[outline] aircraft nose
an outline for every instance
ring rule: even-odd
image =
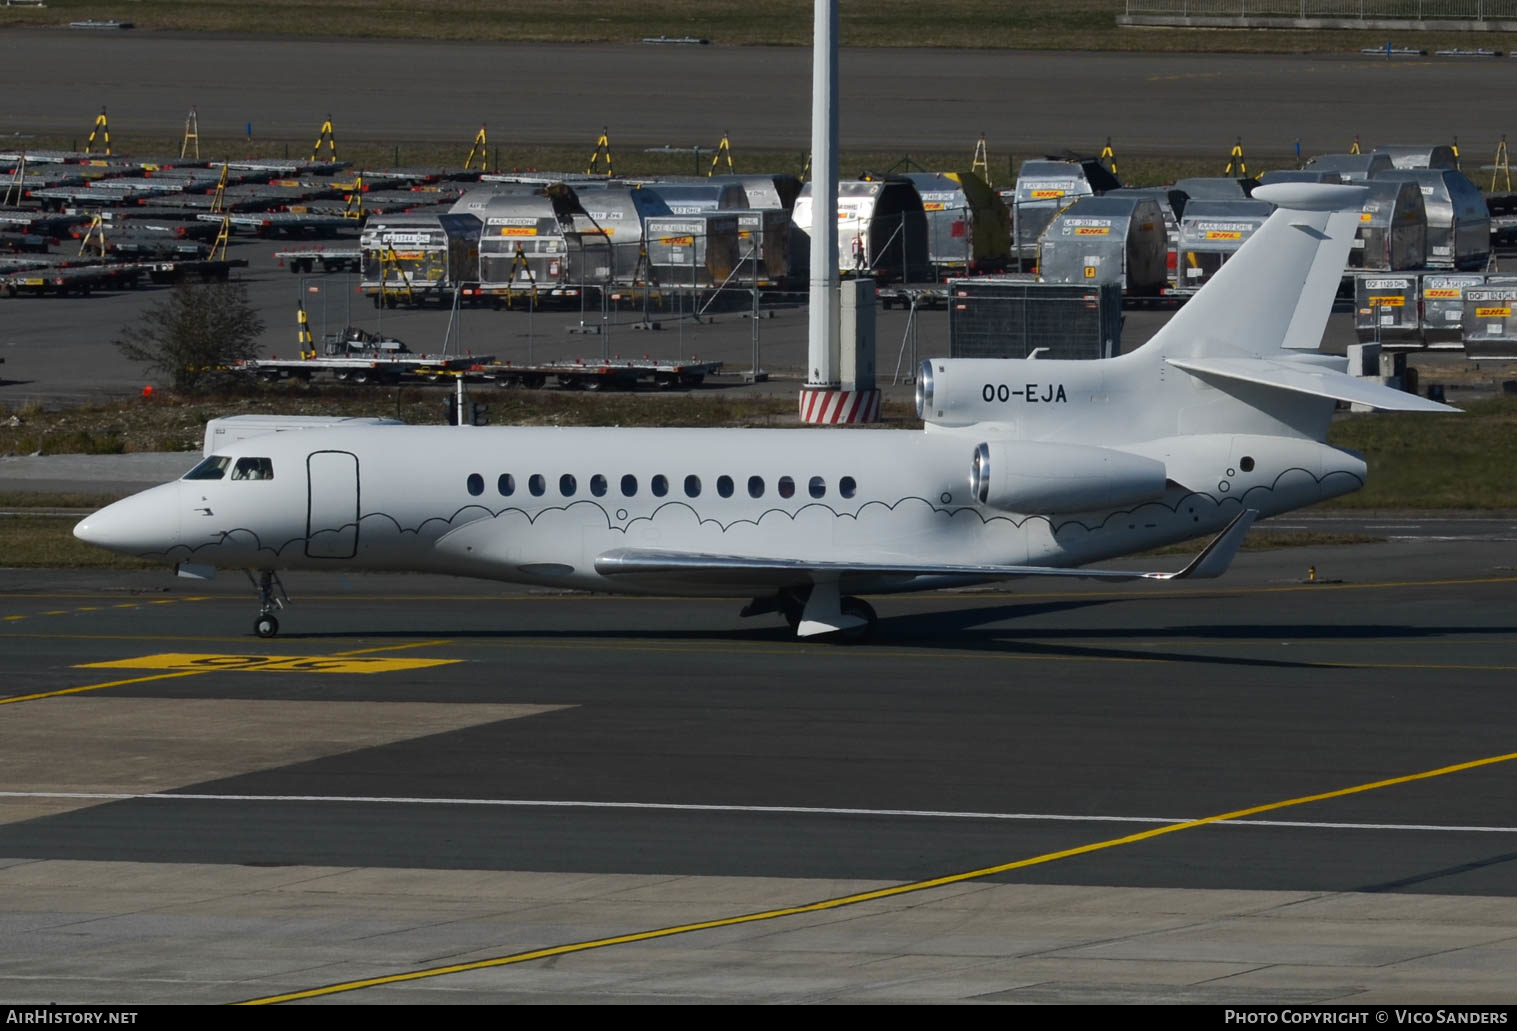
[[[137,555],[162,554],[179,543],[179,519],[174,500],[177,496],[177,484],[166,484],[107,506],[82,520],[74,528],[74,535],[84,542],[114,551]]]

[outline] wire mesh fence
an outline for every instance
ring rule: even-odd
[[[1187,17],[1282,17],[1299,18],[1445,20],[1477,21],[1517,19],[1517,0],[1127,0],[1126,11],[1127,15],[1177,15]]]

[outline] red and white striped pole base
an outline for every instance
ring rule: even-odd
[[[877,389],[850,390],[828,387],[803,387],[800,393],[799,408],[801,421],[810,424],[848,424],[877,422],[880,418],[881,390]]]

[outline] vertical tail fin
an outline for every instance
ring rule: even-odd
[[[1176,357],[1268,356],[1284,349],[1317,350],[1353,242],[1367,191],[1363,187],[1310,183],[1281,183],[1258,187],[1252,197],[1278,205],[1267,221],[1139,352]]]

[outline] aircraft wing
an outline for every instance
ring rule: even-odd
[[[686,552],[667,549],[614,549],[598,556],[594,567],[600,575],[676,579],[686,584],[738,584],[778,588],[846,577],[956,578],[990,580],[1045,576],[1101,579],[1111,581],[1201,579],[1218,577],[1228,568],[1259,511],[1246,508],[1184,568],[1176,572],[1161,572],[1019,565],[975,565],[782,559]]]
[[[1353,377],[1341,372],[1302,362],[1252,358],[1197,357],[1165,359],[1169,364],[1206,380],[1234,380],[1370,406],[1381,410],[1436,412],[1459,412],[1456,408],[1389,387],[1371,379]]]

